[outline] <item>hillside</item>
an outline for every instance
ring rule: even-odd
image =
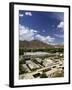
[[[19,47],[22,48],[49,48],[54,47],[54,46],[44,43],[38,40],[27,41],[23,40],[25,41],[19,41]]]

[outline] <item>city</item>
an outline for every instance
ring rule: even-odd
[[[19,70],[20,75],[19,73],[19,79],[26,79],[41,78],[53,78],[57,77],[55,78],[60,77],[64,77],[64,62],[63,53],[54,53],[50,54],[52,53],[42,52],[28,52],[24,53],[24,55],[20,56],[20,61],[18,61],[23,63],[20,63],[20,68],[22,69],[20,69],[22,73],[21,74]]]

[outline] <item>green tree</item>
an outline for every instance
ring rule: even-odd
[[[48,78],[46,74],[44,73],[42,74],[41,74],[40,78]]]
[[[19,74],[23,74],[28,72],[26,70],[22,65],[23,64],[19,64]]]

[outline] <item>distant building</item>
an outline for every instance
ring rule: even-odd
[[[44,60],[43,63],[43,65],[47,67],[47,66],[51,66],[53,63],[53,61],[51,60]]]
[[[39,68],[41,66],[39,66],[33,62],[29,60],[30,61],[26,61],[27,66],[31,69],[29,70],[33,70]]]
[[[46,52],[28,52],[24,53],[25,58],[26,56],[30,57],[29,56],[31,57],[32,56],[36,57],[40,57],[48,55],[48,53]]]

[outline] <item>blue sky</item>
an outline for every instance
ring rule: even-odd
[[[64,13],[62,12],[50,12],[36,11],[28,11],[20,10],[19,13],[19,39],[21,40],[25,40],[29,41],[34,40],[39,40],[45,43],[54,45],[59,44],[64,44]]]

